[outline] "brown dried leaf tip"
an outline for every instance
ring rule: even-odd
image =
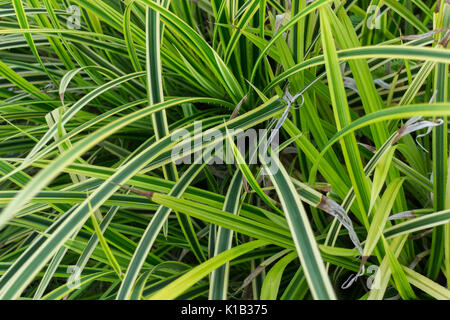
[[[110,182],[114,184],[115,184],[122,188],[126,189],[130,191],[143,196],[149,199],[149,200],[153,200],[152,199],[154,192],[145,191],[138,189],[130,187],[123,185],[118,184],[112,181]]]
[[[240,109],[244,102],[247,100],[248,96],[246,94],[236,106],[232,113],[232,114],[229,119],[230,120],[231,120],[237,117],[239,114]]]
[[[434,11],[435,13],[439,13],[439,12],[441,5],[441,0],[437,0],[436,6],[435,7],[435,11]],[[447,4],[450,4],[450,0],[445,0],[446,5]]]
[[[367,261],[369,257],[370,256],[362,256],[360,267],[360,271],[364,268],[365,264]]]
[[[317,208],[322,210],[326,212],[334,217],[338,219],[338,220],[348,231],[350,239],[362,256],[363,251],[359,240],[355,231],[351,220],[344,209],[337,203],[333,200],[325,196],[322,196],[321,201],[317,207]]]

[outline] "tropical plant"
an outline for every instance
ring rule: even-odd
[[[449,81],[450,4],[446,1],[424,0],[195,0],[0,0],[0,299],[450,299],[450,161],[448,145]],[[240,149],[234,142],[240,131],[260,130],[268,140],[279,137],[279,146],[253,152]],[[189,150],[190,161],[176,150]],[[230,157],[234,162],[210,161]],[[262,160],[270,154],[271,164]]]

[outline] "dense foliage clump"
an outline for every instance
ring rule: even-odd
[[[450,3],[442,0],[195,0],[0,0],[0,299],[406,299],[449,299],[450,261],[449,89]]]

